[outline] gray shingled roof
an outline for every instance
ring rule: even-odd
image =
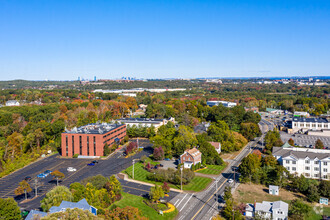
[[[281,209],[283,211],[288,212],[288,204],[282,201],[277,201],[273,202],[273,209]]]
[[[264,201],[261,203],[256,203],[255,211],[257,212],[258,211],[269,213],[273,212],[272,211],[272,202]]]
[[[65,201],[61,201],[63,202],[59,205],[61,206],[54,206],[50,208],[49,213],[54,213],[59,212],[68,208],[72,209],[75,208],[81,209],[84,210],[89,210],[90,212],[91,206],[87,203],[86,199],[83,199],[78,202],[77,203]]]
[[[47,213],[45,212],[35,210],[31,210],[27,216],[26,216],[25,220],[33,220],[35,215],[39,215],[39,217],[43,217],[47,215]]]
[[[283,157],[292,156],[298,159],[304,159],[307,157],[311,159],[316,159],[314,158],[323,159],[329,157],[330,157],[330,150],[329,153],[321,153],[309,152],[307,148],[306,151],[295,151],[294,149],[290,149],[286,148],[284,149],[281,147],[273,147],[273,152],[271,153],[275,156],[279,156]]]

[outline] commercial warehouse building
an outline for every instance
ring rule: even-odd
[[[70,130],[66,130],[65,132],[61,134],[61,142],[62,156],[71,157],[76,154],[83,156],[103,156],[104,152],[104,147],[106,144],[110,146],[116,142],[120,142],[126,135],[126,124],[94,123],[78,127],[76,127]]]
[[[151,127],[153,126],[157,131],[160,126],[165,125],[169,122],[175,123],[175,119],[171,117],[172,118],[164,119],[145,118],[123,118],[115,120],[117,121],[117,122],[125,124],[128,127],[134,126],[134,125],[138,127],[140,126],[143,127]]]
[[[223,101],[207,101],[207,105],[211,107],[215,106],[219,106],[220,104],[224,106],[225,107],[231,108],[232,107],[237,106],[237,103],[233,102]]]
[[[292,121],[290,121],[289,125],[291,125],[292,131],[293,132],[295,132],[300,131],[305,132],[309,130],[318,130],[329,129],[330,127],[330,123],[327,119],[323,118],[309,118],[293,117]]]

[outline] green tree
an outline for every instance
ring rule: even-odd
[[[6,199],[0,198],[0,218],[3,219],[19,220],[21,219],[20,210],[16,201],[12,198],[4,198]]]
[[[257,124],[253,123],[249,122],[251,123],[242,123],[241,126],[241,130],[240,132],[246,139],[251,140],[252,140],[257,137],[261,135],[261,132],[259,126]]]
[[[230,186],[226,186],[224,191],[224,195],[223,198],[225,201],[230,200],[233,198],[232,195],[231,191],[231,187]]]
[[[320,195],[318,191],[318,187],[315,184],[311,183],[310,182],[307,192],[307,197],[308,201],[313,202],[318,202],[320,198]]]
[[[114,175],[112,175],[106,183],[104,187],[107,191],[109,195],[110,199],[110,200],[112,203],[118,200],[120,200],[121,196],[121,192],[122,188],[120,183]]]
[[[328,198],[330,197],[330,181],[322,180],[321,181],[319,185],[319,192],[321,196]]]
[[[296,199],[291,201],[289,207],[289,216],[293,219],[304,219],[311,213],[312,209],[309,205],[300,200]]]
[[[318,149],[324,149],[324,145],[322,141],[319,139],[318,138],[315,144],[315,148]]]
[[[61,172],[57,170],[54,171],[50,174],[52,175],[55,180],[56,178],[57,184],[58,186],[58,181],[61,179],[65,178],[65,175]]]
[[[57,186],[54,188],[46,194],[45,198],[41,201],[41,207],[44,211],[48,211],[52,206],[58,206],[60,205],[62,201],[73,201],[73,197],[72,194],[68,188],[64,186]]]
[[[294,146],[294,141],[291,137],[288,141],[288,143],[292,146]]]
[[[27,199],[27,193],[31,192],[32,190],[28,182],[24,180],[20,182],[18,187],[15,190],[15,195],[20,195],[24,193],[25,195],[25,199]]]
[[[257,154],[249,154],[247,157],[243,158],[243,159],[239,167],[239,172],[241,173],[240,180],[243,182],[251,181],[252,180],[252,176],[256,174],[261,165],[261,161]]]
[[[82,180],[81,182],[83,185],[87,185],[87,183],[91,183],[96,189],[100,189],[104,187],[108,180],[107,178],[99,174],[99,175],[88,177]]]
[[[151,201],[153,202],[157,202],[159,199],[164,197],[165,196],[162,187],[156,185],[153,187],[151,187],[149,195]]]
[[[75,182],[70,185],[70,190],[72,194],[73,198],[73,202],[77,202],[84,198],[85,186],[78,182]]]
[[[110,153],[111,152],[109,147],[107,143],[104,145],[104,154],[103,152],[104,156],[108,156]]]

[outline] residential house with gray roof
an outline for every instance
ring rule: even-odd
[[[261,203],[256,203],[255,208],[255,217],[258,217],[262,219],[283,220],[287,220],[288,218],[288,211],[289,207],[288,203],[286,203],[282,201],[278,201],[272,202],[264,201]]]

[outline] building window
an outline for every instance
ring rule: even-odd
[[[286,160],[286,164],[289,164],[291,162],[288,160]]]
[[[296,171],[296,167],[292,167],[292,171]]]
[[[305,163],[308,164],[311,162],[309,160],[305,160]]]
[[[307,177],[310,177],[310,174],[309,173],[305,173],[306,178]]]
[[[327,163],[327,162],[323,162],[323,163],[326,167]]]
[[[292,161],[292,164],[296,164],[296,161]]]
[[[307,167],[306,165],[305,170],[310,170],[310,167]]]
[[[290,168],[290,167],[286,167],[286,168],[289,172]]]
[[[324,172],[328,172],[327,168],[324,168],[323,170]]]
[[[323,175],[323,179],[328,179],[328,176],[327,175]]]
[[[315,165],[319,164],[319,161],[314,161],[314,164],[317,164]]]
[[[93,139],[94,149],[94,156],[96,156],[96,139],[94,135]]]
[[[89,156],[89,136],[87,136],[87,156]]]
[[[319,171],[319,168],[318,167],[314,167],[314,171]]]
[[[314,177],[318,177],[318,174],[314,174]]]
[[[74,155],[74,136],[72,136],[72,155]]]
[[[80,155],[82,155],[82,136],[79,136],[79,141],[80,151]]]

